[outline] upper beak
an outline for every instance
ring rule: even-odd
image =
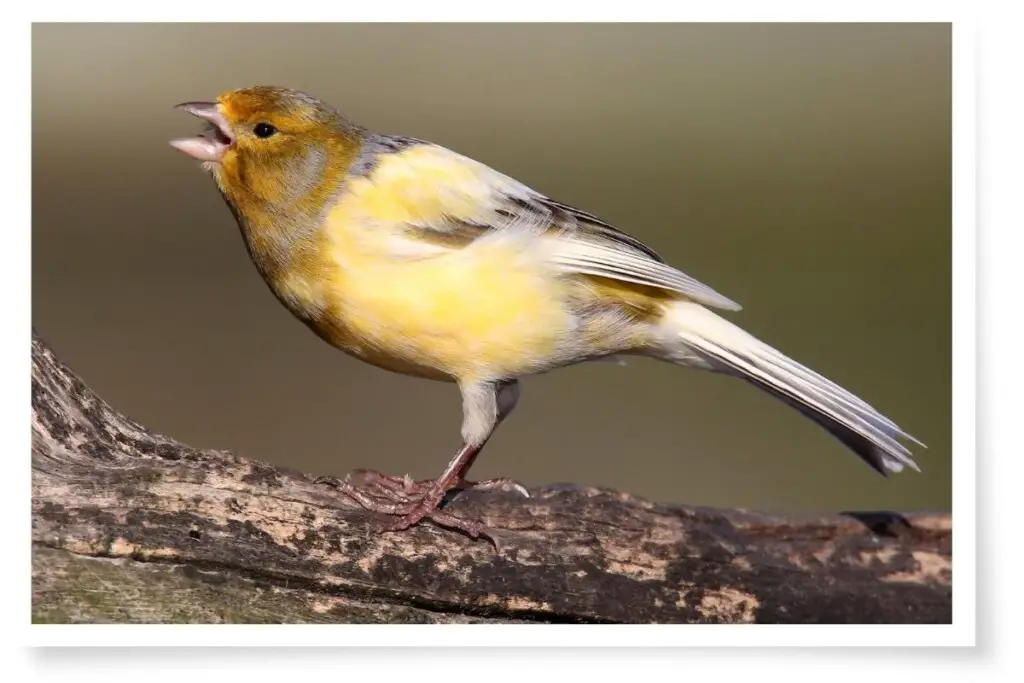
[[[175,106],[176,109],[181,109],[212,124],[211,129],[207,132],[194,137],[172,140],[170,144],[180,151],[200,161],[220,162],[234,140],[229,123],[219,111],[216,103],[210,102],[186,102]]]

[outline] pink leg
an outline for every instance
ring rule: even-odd
[[[481,447],[463,446],[456,454],[440,477],[434,481],[414,482],[407,478],[388,477],[370,470],[362,472],[372,480],[364,489],[332,477],[320,477],[315,482],[331,485],[354,500],[366,510],[388,515],[396,518],[380,527],[382,531],[397,531],[404,530],[424,519],[429,519],[444,527],[460,530],[474,538],[484,536],[494,541],[494,535],[479,521],[463,519],[439,509],[439,505],[454,482],[460,479],[460,473],[468,469]]]
[[[519,384],[513,380],[498,382],[460,382],[464,409],[463,435],[464,443],[437,479],[417,482],[408,477],[392,477],[373,470],[360,470],[356,471],[363,479],[363,484],[358,486],[332,478],[321,478],[316,481],[330,484],[350,497],[367,510],[392,516],[391,520],[383,525],[382,531],[402,531],[425,519],[429,519],[444,527],[460,530],[472,537],[485,536],[497,545],[495,534],[479,521],[463,519],[439,508],[447,492],[454,489],[513,490],[528,496],[525,487],[509,479],[497,479],[479,482],[470,482],[464,477],[496,426],[514,409],[519,393]]]
[[[386,531],[397,531],[406,529],[436,511],[447,492],[462,478],[461,474],[469,468],[482,447],[482,444],[476,447],[465,445],[460,448],[443,472],[436,480],[419,484],[420,489],[411,498],[409,507],[399,519],[393,520],[384,527]],[[469,532],[471,536],[476,537],[481,531],[475,533]]]

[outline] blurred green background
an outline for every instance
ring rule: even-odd
[[[871,24],[517,25],[110,25],[35,25],[33,33],[33,316],[35,328],[102,397],[149,427],[195,445],[221,448],[317,474],[341,474],[360,465],[422,478],[438,475],[457,444],[462,409],[454,386],[390,374],[350,359],[321,342],[276,302],[249,261],[237,229],[208,176],[166,142],[199,131],[199,122],[170,108],[181,100],[212,99],[222,90],[264,82],[308,90],[372,129],[424,138],[477,158],[564,202],[576,204],[646,241],[677,266],[745,306],[731,320],[858,394],[930,446],[917,452],[923,471],[882,479],[811,422],[743,382],[644,360],[579,366],[524,381],[523,400],[472,470],[475,478],[509,476],[531,485],[568,481],[613,487],[658,500],[781,511],[951,507],[951,35],[949,25]]]

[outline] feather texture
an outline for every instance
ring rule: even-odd
[[[694,350],[712,362],[712,367],[747,380],[795,408],[835,436],[879,473],[898,472],[907,467],[919,470],[909,451],[898,439],[903,438],[924,446],[871,406],[851,393],[817,373],[805,367],[709,310],[688,302],[679,302],[669,309],[663,323],[669,334],[676,335],[689,350]]]
[[[552,199],[483,164],[439,146],[412,138],[375,134],[345,119],[339,112],[309,95],[269,85],[223,93],[216,103],[185,103],[186,110],[215,125],[203,138],[174,141],[178,149],[204,162],[239,224],[251,257],[272,291],[287,308],[327,342],[364,361],[397,372],[457,383],[463,396],[463,455],[479,448],[516,402],[518,378],[588,361],[638,354],[743,378],[812,418],[879,472],[918,467],[900,440],[913,438],[865,402],[726,321],[705,307],[739,310],[738,304],[665,262],[651,247],[593,215]]]
[[[706,285],[665,263],[657,253],[640,241],[592,215],[553,200],[478,162],[436,145],[403,139],[403,146],[370,141],[369,148],[375,153],[396,148],[400,150],[373,161],[375,185],[402,184],[410,177],[418,180],[416,189],[410,187],[403,196],[416,210],[400,211],[401,233],[413,244],[393,245],[396,252],[427,256],[440,250],[460,248],[496,230],[543,239],[550,263],[563,272],[597,276],[671,291],[708,306],[737,311],[741,306]],[[361,167],[372,165],[362,158],[357,164]],[[421,195],[433,194],[429,200]]]

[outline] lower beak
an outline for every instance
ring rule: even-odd
[[[175,106],[212,124],[209,130],[195,137],[172,140],[170,144],[180,151],[197,160],[209,162],[220,162],[234,141],[230,126],[218,109],[216,103],[210,102],[187,102]]]

